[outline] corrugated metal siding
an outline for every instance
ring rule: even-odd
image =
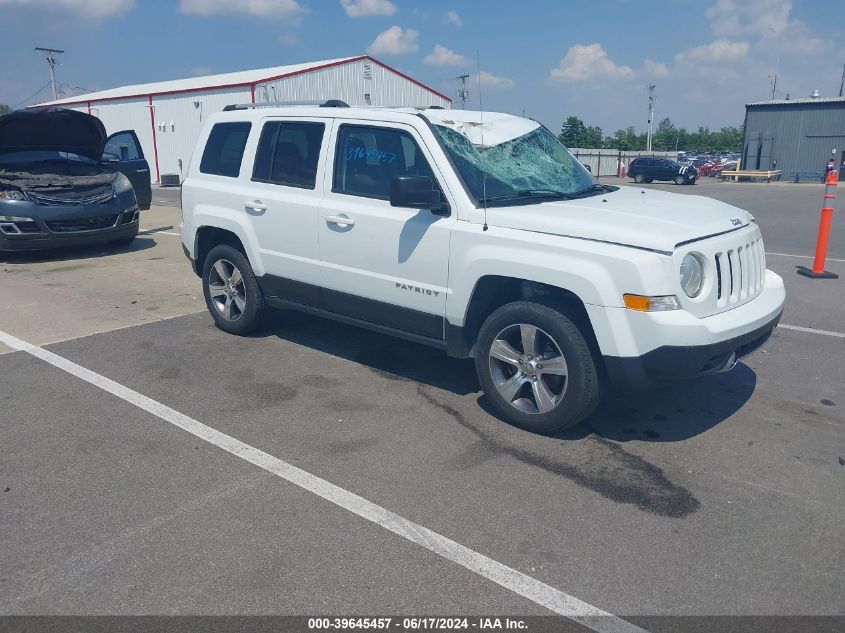
[[[227,105],[235,103],[249,103],[251,98],[249,87],[194,92],[165,96],[153,96],[154,113],[160,172],[164,174],[182,174],[186,173],[195,144],[206,118],[213,113],[221,111]],[[200,103],[199,108],[194,105],[195,101]],[[179,165],[180,158],[182,162],[181,172]]]
[[[362,60],[256,85],[256,101],[295,101],[299,100],[340,99],[354,106],[379,105],[408,106],[450,106],[450,102],[413,82],[369,60]],[[205,119],[211,114],[222,110],[226,105],[252,102],[250,86],[196,91],[152,97],[155,138],[158,157],[158,174],[186,174],[193,149]],[[157,176],[155,154],[148,96],[126,99],[91,102],[91,113],[102,120],[109,134],[126,129],[135,129],[150,167],[151,179],[155,183]],[[81,111],[88,111],[87,104],[77,104],[71,107]],[[201,107],[195,107],[195,101],[201,102]]]
[[[823,172],[833,149],[837,150],[836,158],[837,164],[841,164],[845,147],[845,103],[837,102],[803,103],[747,106],[745,135],[743,146],[743,169],[782,169],[784,179],[793,179],[796,172]]]
[[[369,60],[354,62],[269,82],[259,83],[256,87],[256,101],[290,101],[324,99],[339,99],[353,106],[425,106],[436,105],[449,108],[450,102],[407,79]]]

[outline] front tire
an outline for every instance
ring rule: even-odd
[[[601,395],[598,373],[589,345],[578,326],[560,311],[551,305],[530,301],[518,301],[506,305],[493,312],[482,325],[478,337],[475,362],[477,377],[490,403],[499,416],[511,424],[534,432],[549,434],[575,425],[585,419],[599,403]]]
[[[682,185],[686,183],[686,178],[683,174],[678,174],[674,179],[675,184],[680,185]]]
[[[239,251],[228,245],[218,245],[211,249],[204,262],[202,275],[203,289],[207,307],[218,328],[231,334],[246,335],[260,327],[265,309],[264,298],[248,259]]]

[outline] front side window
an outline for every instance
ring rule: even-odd
[[[352,125],[342,125],[338,137],[334,170],[333,191],[353,195],[389,200],[391,180],[398,176],[425,176],[430,178],[434,187],[438,188],[433,173],[427,161],[413,137],[405,131],[395,129]]]
[[[134,135],[129,132],[123,132],[112,135],[108,140],[104,148],[104,154],[109,154],[115,156],[121,161],[126,161],[135,160],[143,158],[143,153],[137,143]]]
[[[200,165],[200,173],[211,174],[235,178],[239,176],[244,150],[252,124],[245,122],[228,122],[215,124],[211,131],[205,146]]]
[[[252,179],[257,181],[302,188],[315,189],[317,168],[325,125],[317,122],[293,122],[271,121],[264,125],[257,150]]]

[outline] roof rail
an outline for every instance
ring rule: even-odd
[[[245,110],[253,108],[274,107],[299,106],[337,107],[351,107],[346,103],[337,99],[331,99],[327,100],[308,100],[277,102],[264,102],[241,104],[229,104],[224,107],[223,111]]]

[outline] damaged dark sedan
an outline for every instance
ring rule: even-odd
[[[36,111],[22,111],[0,116],[0,252],[23,251],[105,242],[118,246],[131,244],[138,232],[140,209],[149,208],[151,195],[148,167],[133,131],[124,131],[107,137],[103,123],[95,116],[66,109],[48,109]]]

